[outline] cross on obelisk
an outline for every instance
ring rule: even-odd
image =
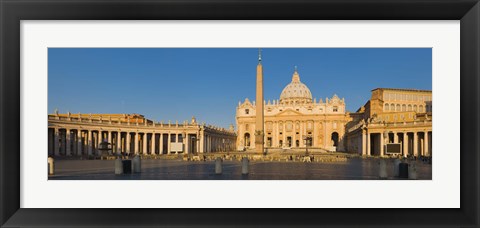
[[[259,49],[259,55],[257,68],[256,83],[256,113],[255,136],[255,151],[258,153],[264,153],[264,108],[263,85],[263,68],[261,62],[261,49]]]

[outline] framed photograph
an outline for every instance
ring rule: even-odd
[[[67,226],[132,226],[240,226],[340,226],[344,227],[399,226],[420,226],[477,227],[479,223],[479,157],[478,144],[479,38],[480,6],[478,1],[372,1],[240,2],[222,1],[177,2],[163,1],[40,1],[2,1],[1,80],[1,225],[6,227]]]

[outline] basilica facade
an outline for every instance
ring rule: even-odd
[[[236,144],[237,150],[253,150],[258,152],[267,149],[283,149],[316,148],[326,151],[339,151],[355,153],[365,156],[385,156],[390,154],[406,156],[423,156],[432,157],[432,91],[426,90],[391,88],[379,88],[371,90],[371,98],[354,113],[347,112],[345,101],[336,95],[325,99],[314,99],[310,90],[300,79],[296,66],[290,83],[285,86],[278,100],[268,101],[263,100],[263,68],[261,64],[261,55],[258,62],[257,69],[256,101],[261,100],[263,105],[251,101],[247,98],[236,107],[236,119],[237,133]],[[259,151],[258,146],[263,146]]]
[[[265,148],[303,148],[307,147],[314,148],[320,148],[331,151],[334,150],[344,151],[345,129],[345,125],[350,119],[345,109],[345,100],[340,98],[336,95],[324,100],[313,98],[311,91],[300,79],[300,75],[295,67],[291,80],[282,91],[278,100],[268,101],[263,101],[264,105],[264,128],[263,132],[256,131],[257,106],[254,100],[252,103],[248,98],[238,104],[236,111],[237,141],[237,150],[246,150],[255,149],[255,138],[260,134],[262,135]]]

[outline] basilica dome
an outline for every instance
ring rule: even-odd
[[[297,103],[311,103],[312,101],[312,96],[310,91],[308,87],[300,81],[300,78],[298,73],[296,69],[292,77],[292,82],[287,85],[283,90],[280,96],[280,103],[288,104]]]

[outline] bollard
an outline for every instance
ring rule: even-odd
[[[386,162],[384,159],[381,159],[379,162],[379,178],[382,179],[387,179],[387,175]]]
[[[132,160],[122,160],[123,172],[123,174],[131,174],[132,172]]]
[[[399,159],[395,159],[394,164],[394,177],[399,177],[399,166],[401,162],[401,160]]]
[[[408,165],[408,179],[415,180],[417,179],[417,175],[416,164],[414,163],[412,163]]]
[[[141,173],[141,159],[139,155],[136,155],[133,159],[133,164],[132,162],[133,168],[133,172],[136,173]]]
[[[249,171],[248,169],[249,167],[249,161],[247,157],[243,157],[245,158],[242,158],[242,175],[248,175]]]
[[[54,159],[52,157],[48,157],[48,174],[50,175],[54,175]]]
[[[215,174],[222,174],[222,159],[219,157],[216,158],[215,167]]]
[[[399,178],[405,178],[405,179],[409,177],[408,170],[409,172],[408,168],[409,170],[408,166],[408,162],[407,164],[405,160],[404,162],[400,163],[399,166]]]
[[[123,174],[123,165],[122,161],[120,157],[118,157],[115,161],[115,173],[116,175]]]

